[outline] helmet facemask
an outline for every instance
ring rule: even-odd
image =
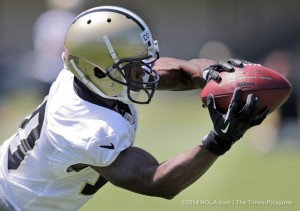
[[[159,57],[158,52],[154,57],[150,56],[143,58],[136,58],[122,59],[109,68],[106,74],[110,79],[125,86],[118,96],[125,103],[132,103],[130,102],[141,104],[148,104],[153,96],[159,80],[160,78],[159,74],[154,70],[152,68],[155,62]]]

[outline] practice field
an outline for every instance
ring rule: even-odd
[[[155,210],[190,211],[194,210],[213,211],[220,210],[224,211],[243,210],[268,210],[272,211],[281,210],[300,210],[300,200],[299,196],[300,190],[300,148],[278,147],[267,153],[262,154],[255,151],[250,140],[258,130],[252,129],[245,137],[234,145],[231,151],[221,157],[217,161],[202,178],[171,200],[143,196],[120,189],[110,184],[104,186],[88,204],[79,211],[104,210],[116,210],[129,211],[136,210],[151,211]],[[155,96],[153,102],[146,106],[139,106],[140,122],[136,145],[149,151],[161,162],[175,155],[186,151],[199,142],[212,126],[207,109],[202,108],[197,92],[189,92],[176,93],[166,92]],[[261,142],[265,138],[261,134]]]
[[[230,152],[219,158],[203,177],[173,199],[168,200],[139,195],[116,187],[110,184],[105,185],[94,197],[90,202],[80,209],[80,211],[109,210],[129,211],[138,210],[148,211],[159,210],[185,211],[194,210],[214,211],[219,210],[225,211],[244,210],[268,210],[272,211],[283,210],[300,210],[300,170],[299,166],[300,160],[300,144],[291,146],[282,145],[275,147],[266,153],[259,153],[254,149],[253,144],[265,146],[265,134],[258,134],[261,130],[251,129],[244,138],[235,144]],[[146,149],[162,162],[173,156],[186,151],[200,142],[202,137],[210,130],[212,126],[207,109],[202,108],[197,91],[176,93],[166,92],[157,94],[150,105],[138,106],[140,115],[139,129],[136,142],[136,146]],[[2,140],[10,135],[18,125],[21,118],[37,104],[34,97],[22,94],[10,98],[4,103],[5,107],[1,112],[4,116],[0,116],[1,124],[0,131]],[[268,122],[264,122],[262,126],[267,126]],[[261,139],[254,142],[257,137]],[[21,100],[22,104],[17,100]]]

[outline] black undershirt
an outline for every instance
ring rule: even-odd
[[[91,103],[104,107],[117,112],[121,114],[123,116],[126,112],[130,114],[131,114],[131,112],[129,107],[127,104],[120,102],[122,101],[115,100],[115,103],[111,106],[108,105],[104,102],[103,101],[102,97],[98,95],[92,91],[83,84],[78,78],[74,77],[74,81],[73,86],[76,93],[80,98]]]

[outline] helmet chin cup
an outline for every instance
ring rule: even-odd
[[[131,104],[136,102],[137,101],[140,94],[140,90],[139,92],[131,91],[133,90],[128,90],[127,87],[124,86],[124,90],[121,91],[118,97],[118,99],[122,102],[126,104]]]

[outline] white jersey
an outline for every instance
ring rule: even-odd
[[[114,161],[121,151],[133,145],[136,136],[137,118],[137,113],[134,105],[129,105],[131,115],[128,113],[124,116],[110,109],[83,100],[75,93],[73,85],[74,76],[67,70],[62,70],[57,79],[51,87],[49,95],[33,114],[23,121],[17,133],[3,143],[0,153],[0,194],[18,210],[26,211],[57,210],[77,210],[86,203],[99,188],[105,184],[106,180],[90,167],[85,168],[78,172],[74,171],[69,167],[75,164],[86,164],[103,167],[109,165]]]

